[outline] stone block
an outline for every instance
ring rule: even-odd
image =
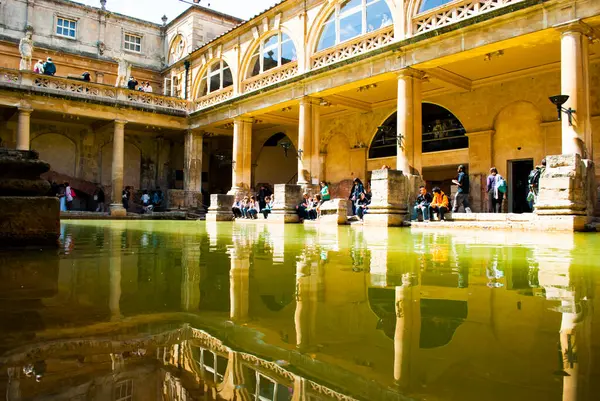
[[[114,204],[110,204],[109,208],[111,217],[124,217],[127,215],[127,211],[123,206],[122,204],[118,203]]]
[[[232,210],[232,207],[235,200],[235,195],[215,194],[211,194],[211,205],[208,210],[206,217],[206,221],[232,221],[234,217]]]
[[[382,169],[372,171],[371,183],[372,197],[368,212],[365,216],[364,219],[366,225],[377,225],[400,226],[408,215],[409,189],[414,186],[418,187],[416,178],[412,181],[400,171],[388,169]]]
[[[348,208],[351,207],[351,200],[337,198],[323,203],[320,209],[321,213],[320,222],[326,224],[331,224],[344,225],[348,223]]]
[[[26,245],[45,246],[57,246],[60,232],[60,223],[59,200],[55,197],[25,197],[15,196],[13,197],[0,197],[0,246]]]
[[[169,210],[174,210],[185,209],[186,200],[185,191],[176,189],[170,189],[166,191],[165,199],[166,203],[166,208]]]
[[[269,217],[270,221],[282,223],[299,223],[299,217],[297,213],[296,206],[301,202],[303,193],[301,185],[287,184],[276,184],[274,187],[274,203],[272,211]]]

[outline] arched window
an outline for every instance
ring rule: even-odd
[[[422,0],[422,1],[419,8],[418,13],[421,13],[432,9],[451,2],[452,0]]]
[[[324,24],[320,35],[316,51],[320,51],[367,33],[390,25],[393,23],[391,11],[384,0],[349,0],[336,6],[335,9]]]
[[[247,78],[255,76],[274,68],[278,67],[297,60],[297,55],[295,47],[291,38],[285,33],[280,32],[265,39],[256,49],[250,60],[250,67],[248,71]]]
[[[203,76],[200,83],[200,89],[198,93],[199,98],[208,94],[233,85],[233,80],[231,71],[228,65],[225,61],[221,60],[211,65],[206,71]]]
[[[184,54],[185,48],[185,42],[182,35],[179,34],[172,40],[169,53],[169,64],[174,63],[182,58]]]
[[[460,121],[448,110],[443,107],[429,103],[422,103],[422,153],[468,148],[468,137],[465,135],[466,131]],[[397,155],[397,113],[393,113],[378,130],[369,148],[369,158],[393,157]]]

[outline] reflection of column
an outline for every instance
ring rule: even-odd
[[[18,108],[18,126],[17,133],[16,150],[30,150],[30,117],[33,109],[25,108]]]
[[[202,181],[202,163],[203,141],[203,132],[200,131],[188,130],[185,135],[184,154],[184,191],[201,191]]]
[[[316,319],[319,277],[317,273],[318,259],[315,257],[304,254],[297,263],[296,276],[296,305],[295,316],[296,344],[301,353],[306,351],[315,344],[316,336]]]
[[[112,185],[112,202],[110,206],[111,215],[125,215],[126,211],[123,207],[121,200],[121,196],[123,188],[124,160],[124,139],[125,121],[115,120],[114,123],[113,153],[111,177]]]
[[[7,368],[8,380],[6,395],[6,401],[21,401],[22,397],[21,398],[20,381],[20,372],[19,368],[13,367]]]
[[[561,43],[561,94],[570,96],[567,102],[562,106],[567,109],[571,107],[575,112],[570,126],[567,116],[562,117],[562,154],[578,153],[583,157],[592,158],[592,147],[590,109],[589,101],[590,97],[589,76],[589,52],[588,48],[589,38],[592,34],[591,27],[581,22],[576,22],[557,27],[562,32]]]
[[[411,167],[420,174],[421,172],[421,151],[422,131],[421,80],[423,77],[423,72],[406,67],[398,76],[397,119],[397,135],[402,135],[402,141],[397,146],[397,160],[396,169],[402,171],[406,176],[411,174]]]
[[[199,307],[200,301],[200,256],[201,252],[198,244],[188,240],[184,240],[182,251],[182,267],[183,271],[182,278],[182,288],[181,305],[183,310],[188,312],[197,311]]]
[[[234,119],[233,149],[232,172],[232,187],[228,194],[234,195],[240,192],[246,192],[250,189],[251,179],[251,154],[252,128],[253,118],[238,117]]]
[[[299,151],[298,166],[298,185],[311,185],[314,180],[318,182],[321,168],[320,161],[319,115],[320,117],[319,107],[315,99],[305,97],[300,100],[299,109],[298,153]]]
[[[394,379],[398,385],[406,388],[410,386],[411,381],[416,378],[412,377],[411,367],[414,371],[415,361],[416,357],[412,355],[419,351],[420,327],[421,322],[420,309],[420,285],[418,285],[418,277],[412,274],[408,273],[403,275],[402,280],[402,285],[396,287],[395,303],[396,317],[396,324],[394,338]]]
[[[228,400],[249,400],[250,398],[248,391],[245,385],[243,365],[243,361],[240,353],[230,349],[229,353],[227,366],[222,383],[218,385],[218,390],[219,399]]]
[[[121,256],[122,239],[123,229],[112,228],[111,231],[111,254],[109,264],[109,307],[111,318],[111,320],[120,320],[121,316],[120,308],[121,288],[121,278],[122,254]]]
[[[230,275],[230,317],[234,322],[241,323],[248,320],[249,304],[249,264],[250,266],[249,253],[245,250],[233,248],[230,253],[231,264]]]

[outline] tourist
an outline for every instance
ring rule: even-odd
[[[54,76],[56,73],[56,67],[54,63],[53,62],[51,57],[48,57],[46,62],[44,63],[43,68],[43,74],[45,75]]]
[[[530,173],[528,179],[529,188],[529,192],[527,196],[527,200],[529,203],[531,209],[533,212],[539,193],[539,182],[541,177],[545,171],[546,167],[546,158],[542,159],[542,160],[540,165],[536,166]]]
[[[372,198],[372,194],[371,185],[369,181],[365,189],[365,195],[369,202],[370,203]]]
[[[466,213],[471,213],[471,209],[468,201],[470,188],[469,181],[469,177],[466,173],[463,165],[459,165],[458,170],[458,175],[456,179],[451,181],[458,186],[457,192],[455,196],[452,211],[454,213],[458,212],[461,205],[463,206]]]
[[[268,196],[265,199],[266,205],[265,203],[265,207],[261,209],[261,211],[265,219],[267,219],[268,216],[271,212],[273,207],[274,201],[272,197]]]
[[[140,85],[137,89],[139,91],[145,92],[145,84],[146,84],[143,80]]]
[[[369,201],[366,196],[365,192],[360,193],[360,194],[355,206],[356,212],[356,213],[361,221],[363,220],[364,216],[367,212]]]
[[[134,77],[130,77],[128,83],[127,81],[127,85],[128,89],[133,90],[135,90],[138,84],[138,82]]]
[[[60,184],[62,185],[59,185],[58,190],[56,195],[59,199],[60,205],[60,212],[67,211],[66,202],[66,198],[65,193],[66,193],[64,184]]]
[[[241,207],[242,217],[244,218],[248,218],[248,211],[249,197],[245,195],[241,202]]]
[[[261,211],[266,205],[266,198],[272,195],[272,193],[265,185],[261,185],[257,195],[258,204]]]
[[[142,206],[144,214],[145,213],[149,212],[152,210],[150,202],[150,197],[147,190],[144,190],[142,195],[141,198]]]
[[[148,93],[152,93],[153,91],[153,89],[149,82],[146,82],[144,89],[145,92]]]
[[[298,214],[300,218],[300,222],[304,221],[303,220],[308,218],[307,211],[307,209],[310,205],[309,197],[308,193],[304,193],[302,201],[296,206],[297,214]]]
[[[68,211],[72,210],[73,198],[74,200],[75,195],[74,191],[70,186],[69,182],[65,182],[65,187],[66,207]]]
[[[350,193],[349,198],[352,202],[352,209],[353,215],[356,215],[356,210],[355,206],[356,202],[360,197],[360,194],[365,192],[363,183],[361,181],[358,177],[356,177],[353,182],[353,186]]]
[[[97,205],[96,212],[105,212],[105,194],[101,186],[97,186],[94,196],[94,200],[96,201]]]
[[[427,192],[426,188],[423,186],[419,186],[419,194],[416,200],[415,204],[413,208],[413,213],[412,220],[418,221],[420,214],[422,219],[425,222],[429,220],[429,207],[433,199],[431,194]]]
[[[257,219],[258,211],[258,204],[256,201],[254,196],[251,196],[247,204],[246,211],[246,218],[253,219]]]
[[[490,174],[487,178],[488,209],[488,213],[501,213],[502,209],[502,204],[504,193],[500,189],[504,180],[498,173],[498,171],[494,166],[490,170]]]
[[[318,208],[321,201],[321,196],[322,195],[318,194],[317,195],[313,197],[314,198],[308,200],[308,205],[306,209],[306,218],[310,220],[316,220],[318,216]]]
[[[127,186],[123,189],[122,194],[122,202],[123,206],[126,211],[129,209],[129,203],[130,197],[129,186]]]
[[[437,213],[438,218],[440,221],[444,221],[444,214],[448,211],[449,201],[446,195],[439,187],[435,187],[432,191],[433,193],[433,197],[432,201],[429,206],[429,217],[430,221],[434,221],[433,220],[434,213]]]
[[[157,186],[152,198],[153,210],[158,210],[156,209],[162,207],[164,199],[164,194],[163,194],[161,189]]]
[[[33,70],[35,73],[42,74],[44,73],[44,64],[43,60],[40,59],[34,66],[34,68]]]
[[[321,181],[320,184],[321,189],[320,190],[321,200],[321,204],[331,199],[331,196],[329,190],[329,186],[326,181]]]
[[[234,218],[239,218],[243,217],[242,207],[243,209],[242,203],[239,198],[240,197],[236,197],[234,202],[232,206],[232,212],[234,216]]]
[[[86,71],[82,74],[81,79],[86,82],[90,82],[91,81],[91,77],[90,73]]]

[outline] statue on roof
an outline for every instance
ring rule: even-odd
[[[123,54],[122,54],[114,60],[118,62],[118,73],[116,82],[115,87],[126,87],[128,80],[131,75],[131,65],[125,58]]]
[[[19,49],[21,57],[20,66],[20,70],[30,70],[31,66],[33,53],[33,48],[32,31],[28,29],[25,35],[20,41],[19,45]]]

